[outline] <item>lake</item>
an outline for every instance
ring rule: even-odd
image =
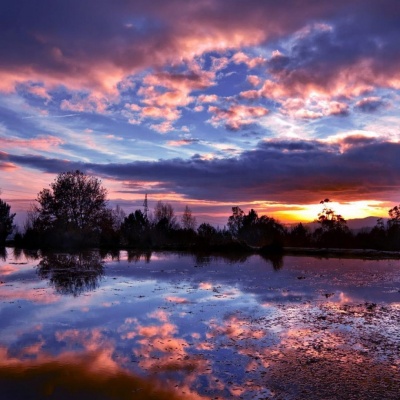
[[[399,399],[400,387],[400,260],[369,260],[288,256],[269,259],[257,255],[228,257],[161,252],[143,253],[121,251],[111,255],[92,251],[79,254],[26,252],[7,248],[0,260],[0,399],[7,399],[276,399]]]

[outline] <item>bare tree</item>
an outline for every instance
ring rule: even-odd
[[[153,216],[155,225],[161,228],[163,227],[167,229],[174,229],[178,227],[174,210],[171,204],[162,202],[163,201],[158,201],[155,207]]]
[[[195,230],[197,225],[196,216],[195,218],[192,214],[192,210],[186,205],[186,206],[181,218],[181,222],[183,229],[191,230]]]
[[[114,229],[118,230],[121,226],[124,221],[126,214],[122,208],[118,205],[117,205],[115,209],[112,210],[112,214]]]

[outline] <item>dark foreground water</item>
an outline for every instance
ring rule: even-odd
[[[103,258],[96,252],[74,255],[65,253],[42,256],[7,249],[0,264],[0,399],[9,399],[241,399],[400,399],[400,260],[321,259],[309,257],[291,257],[269,260],[256,256],[241,259],[197,256],[173,253],[140,254],[120,252],[118,256]]]

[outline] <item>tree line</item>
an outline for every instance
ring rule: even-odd
[[[278,251],[284,247],[365,248],[384,250],[400,250],[400,205],[390,209],[387,225],[379,218],[375,227],[354,234],[348,227],[345,219],[331,208],[330,199],[321,200],[321,210],[316,220],[318,227],[312,231],[306,224],[299,223],[291,227],[286,227],[274,218],[264,215],[260,216],[252,208],[247,214],[239,207],[233,207],[226,226],[221,229],[203,222],[198,226],[197,221],[188,205],[179,220],[171,204],[159,200],[150,216],[139,209],[127,215],[119,206],[112,210],[108,205],[107,192],[100,180],[79,171],[71,171],[59,174],[49,188],[39,192],[35,204],[29,212],[23,232],[17,232],[14,237],[14,244],[18,246],[37,248],[59,248],[102,247],[152,249],[162,248],[179,249],[199,249],[250,250],[256,248],[271,252]],[[15,214],[10,213],[10,206],[0,199],[0,245],[4,246],[7,236],[14,230],[13,221]]]

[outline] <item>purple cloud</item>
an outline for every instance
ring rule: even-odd
[[[275,141],[260,142],[256,149],[243,152],[240,156],[230,158],[206,160],[196,157],[188,160],[176,159],[147,162],[141,161],[123,164],[102,164],[70,162],[35,156],[19,156],[1,153],[0,161],[38,169],[45,172],[56,173],[67,170],[79,169],[107,178],[127,182],[126,189],[133,188],[137,189],[136,181],[159,181],[157,192],[162,188],[166,194],[170,192],[180,193],[189,198],[201,200],[229,201],[233,203],[255,200],[276,201],[284,203],[312,203],[324,196],[330,196],[342,201],[358,200],[366,198],[385,199],[397,192],[400,184],[400,178],[396,172],[400,167],[400,144],[365,140],[360,137],[356,140],[350,140],[345,150],[340,150],[339,144],[327,144],[320,141]]]

